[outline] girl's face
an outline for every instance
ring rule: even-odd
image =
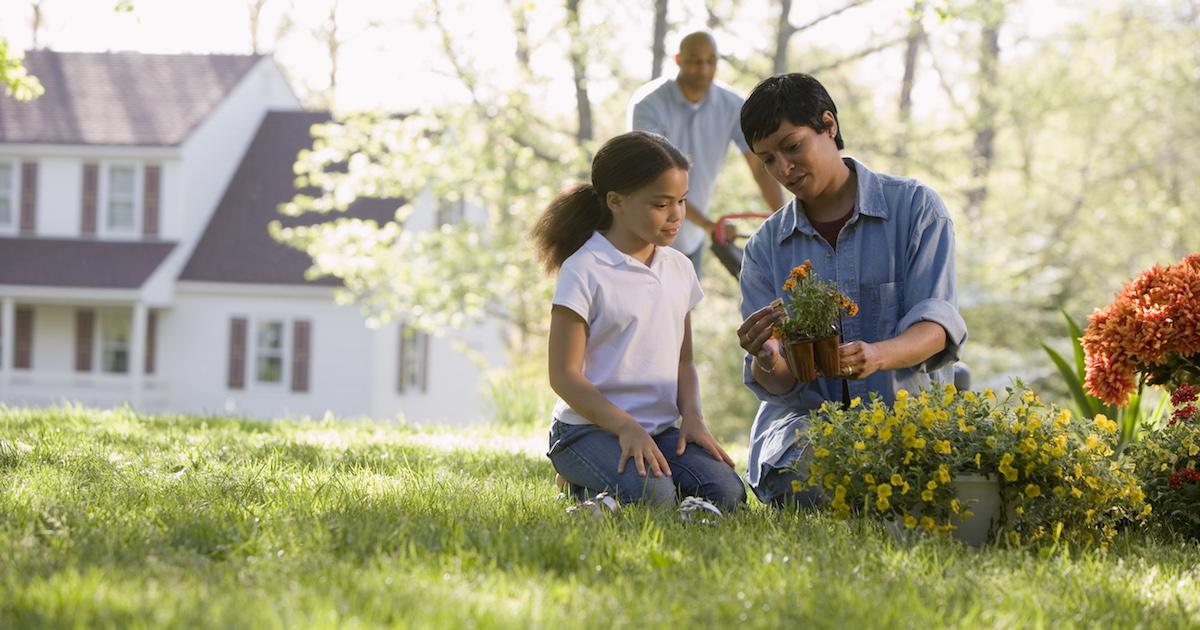
[[[784,119],[774,133],[754,143],[753,150],[763,162],[768,172],[786,189],[801,200],[815,200],[825,193],[841,159],[833,137],[836,129],[832,115],[827,111],[823,117],[828,129],[823,133],[806,126],[796,124]]]
[[[608,192],[607,201],[613,213],[613,230],[619,231],[623,237],[635,237],[637,241],[660,246],[668,246],[673,242],[685,217],[685,204],[688,187],[688,171],[678,168],[670,168],[652,182],[626,195],[614,192]]]

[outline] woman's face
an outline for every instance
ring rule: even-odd
[[[686,196],[688,191],[688,171],[678,168],[670,168],[648,184],[626,195],[609,191],[607,201],[613,213],[613,227],[644,242],[660,246],[668,246],[673,242],[684,220]]]
[[[752,149],[764,164],[768,172],[786,189],[801,200],[812,200],[818,198],[827,190],[841,160],[834,138],[836,127],[832,115],[827,111],[824,116],[828,129],[824,132],[819,132],[807,126],[796,124],[784,119],[774,133],[754,143]]]

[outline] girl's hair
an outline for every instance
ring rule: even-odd
[[[532,230],[538,257],[549,272],[554,272],[598,230],[607,230],[612,226],[613,216],[606,200],[609,191],[625,195],[649,184],[671,168],[689,169],[689,160],[663,136],[645,131],[632,131],[610,139],[598,150],[592,162],[592,183],[577,183],[557,195],[541,215]]]

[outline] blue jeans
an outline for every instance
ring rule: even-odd
[[[755,494],[763,503],[777,507],[794,506],[809,509],[825,503],[826,498],[821,486],[808,487],[808,464],[811,459],[811,450],[806,440],[798,440],[787,449],[775,465],[764,465],[764,470],[757,486],[751,487]],[[799,463],[800,474],[790,467]],[[795,491],[795,483],[799,484],[800,492]]]
[[[734,469],[695,444],[688,444],[683,455],[676,456],[679,434],[678,428],[672,427],[652,437],[670,466],[672,476],[656,477],[648,470],[645,478],[638,475],[635,464],[628,460],[623,474],[616,473],[621,449],[616,435],[596,425],[574,425],[554,421],[550,431],[548,456],[556,470],[572,484],[572,491],[578,499],[606,491],[622,503],[645,502],[654,505],[674,506],[677,501],[676,490],[682,496],[698,496],[726,511],[744,504],[747,496],[744,484]]]

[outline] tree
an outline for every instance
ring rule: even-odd
[[[36,77],[28,73],[22,62],[23,54],[10,50],[7,38],[0,37],[0,83],[4,86],[5,94],[19,100],[31,100],[38,97],[44,93],[44,89]]]
[[[662,75],[664,60],[666,56],[665,51],[665,40],[667,28],[667,19],[669,0],[654,0],[654,20],[652,44],[652,61],[651,80],[656,79]]]

